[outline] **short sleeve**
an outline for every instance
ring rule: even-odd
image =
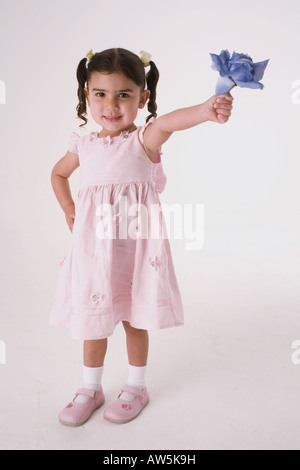
[[[148,126],[154,122],[155,122],[155,118],[153,117],[152,117],[145,126],[142,127],[139,132],[139,139],[142,145],[144,144],[144,133]],[[161,157],[162,153],[161,146],[156,152],[154,158],[154,163],[156,164],[161,162]]]
[[[79,135],[74,132],[72,132],[70,139],[69,146],[68,150],[73,153],[77,154],[79,153],[78,149],[78,145],[80,137]]]

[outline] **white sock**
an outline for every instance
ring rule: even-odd
[[[104,366],[98,367],[91,367],[83,366],[83,384],[84,382],[83,388],[85,388],[91,390],[100,390],[103,371]],[[88,396],[82,395],[79,394],[74,401],[82,404],[87,403],[90,398]]]
[[[137,366],[133,366],[129,364],[128,376],[127,385],[141,389],[145,387],[145,378],[147,366],[143,366],[141,367]],[[126,401],[132,401],[136,398],[135,397],[134,395],[128,392],[122,392],[120,398]]]

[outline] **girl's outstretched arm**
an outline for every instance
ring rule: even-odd
[[[154,123],[147,127],[144,134],[144,146],[148,155],[152,155],[159,147],[169,139],[173,132],[187,129],[208,121],[212,121],[222,124],[227,122],[231,114],[233,98],[230,93],[225,93],[227,94],[218,96],[214,95],[210,99],[203,103],[195,106],[179,109],[159,117]]]

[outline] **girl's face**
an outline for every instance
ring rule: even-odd
[[[142,109],[145,105],[150,95],[150,90],[141,91],[141,88],[137,84],[120,72],[116,72],[109,74],[98,72],[93,72],[85,92],[92,116],[96,123],[102,126],[104,135],[114,136],[119,135],[121,131],[135,129],[134,121],[138,113],[138,109]]]

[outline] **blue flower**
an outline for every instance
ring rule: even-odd
[[[251,57],[245,54],[233,52],[231,58],[228,49],[222,51],[219,55],[214,54],[210,54],[213,62],[212,67],[213,70],[217,70],[220,74],[219,78],[216,85],[216,95],[220,95],[228,92],[235,86],[237,86],[255,89],[261,89],[265,86],[260,81],[263,77],[266,66],[268,65],[269,59],[261,62],[254,63]]]

